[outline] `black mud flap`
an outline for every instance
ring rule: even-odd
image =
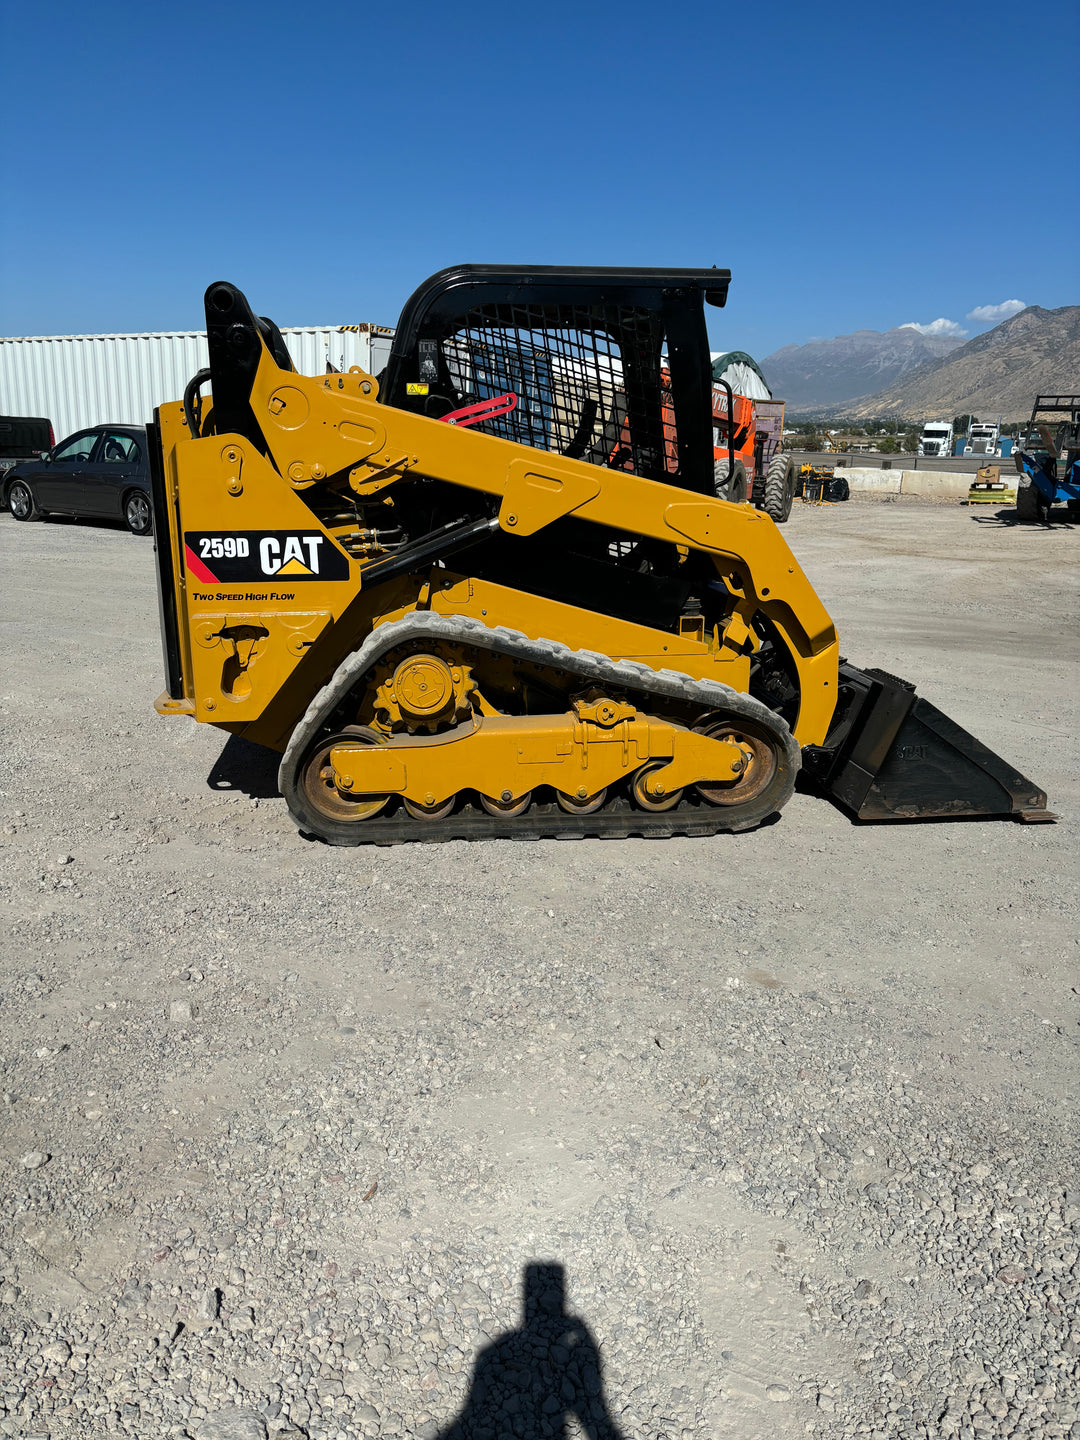
[[[841,661],[837,712],[825,745],[803,749],[803,775],[815,790],[833,798],[861,820],[896,820],[998,816],[1033,822],[1054,820],[1043,791],[926,700],[915,695],[915,686],[877,669],[863,671]]]

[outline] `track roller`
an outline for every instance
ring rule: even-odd
[[[528,810],[533,798],[532,791],[527,792],[515,801],[510,791],[504,791],[501,799],[497,799],[484,795],[480,795],[480,803],[485,812],[490,815],[508,818],[523,814]]]
[[[447,801],[440,803],[432,802],[426,803],[404,798],[403,805],[408,814],[415,819],[423,821],[431,821],[443,819],[452,813],[457,797],[452,795]]]
[[[573,795],[560,791],[556,791],[556,799],[560,808],[568,814],[579,815],[588,815],[593,814],[602,808],[609,794],[606,787],[590,797],[583,788]]]
[[[665,812],[677,806],[684,794],[684,790],[680,788],[668,793],[662,783],[653,788],[649,787],[649,777],[653,772],[665,768],[665,761],[648,763],[636,772],[631,782],[631,792],[635,802],[641,809],[656,812]]]

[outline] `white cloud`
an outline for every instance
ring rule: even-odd
[[[962,328],[957,322],[944,318],[939,318],[929,323],[907,322],[898,328],[910,328],[925,336],[959,338],[965,337],[969,332]]]
[[[1016,299],[1011,299],[996,305],[979,306],[969,312],[966,318],[981,324],[995,325],[1027,308],[1026,303]]]

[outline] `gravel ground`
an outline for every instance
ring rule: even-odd
[[[161,679],[151,545],[105,526],[0,521],[6,583],[0,812],[5,951],[0,1019],[0,1435],[260,1440],[266,1435],[491,1440],[569,1433],[648,1440],[1078,1435],[1080,1181],[1073,1128],[1077,1087],[1077,543],[1069,526],[1017,528],[961,508],[855,503],[821,510],[798,506],[786,534],[836,618],[849,658],[897,672],[1044,786],[1061,823],[1029,828],[1001,822],[858,828],[826,802],[796,794],[779,822],[747,835],[702,840],[463,845],[335,850],[300,840],[275,793],[273,759],[211,729],[154,714]]]

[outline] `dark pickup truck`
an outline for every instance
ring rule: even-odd
[[[12,466],[22,461],[40,459],[42,455],[52,450],[55,440],[52,423],[44,418],[0,416],[0,480]]]

